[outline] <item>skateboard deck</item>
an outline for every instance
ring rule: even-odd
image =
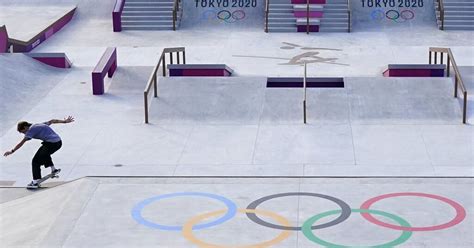
[[[59,174],[61,170],[59,169],[58,169],[59,171],[55,173],[51,173],[45,176],[38,180],[38,187],[27,186],[27,189],[36,189],[41,187],[41,183],[42,183],[47,180],[51,178],[59,178],[59,177],[58,173]]]

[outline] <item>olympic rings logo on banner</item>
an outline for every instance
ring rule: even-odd
[[[376,9],[371,12],[371,16],[372,20],[379,21],[386,19],[396,22],[403,22],[411,20],[415,18],[415,14],[412,10],[408,9],[402,10],[400,11],[392,9],[385,11],[381,9]]]
[[[366,220],[376,225],[401,232],[397,239],[370,247],[391,247],[402,244],[412,236],[413,232],[420,231],[432,231],[450,228],[462,222],[466,216],[466,211],[460,204],[450,199],[437,195],[424,193],[406,192],[385,194],[371,198],[362,203],[358,209],[351,208],[345,201],[331,196],[322,194],[305,192],[292,192],[269,195],[253,201],[244,209],[238,208],[236,204],[226,197],[214,194],[201,192],[180,192],[161,195],[143,200],[132,208],[132,216],[138,223],[151,228],[168,231],[180,231],[187,240],[199,246],[208,247],[219,247],[223,245],[214,244],[198,239],[193,232],[199,230],[212,227],[223,223],[231,219],[237,214],[244,214],[256,224],[281,231],[275,238],[250,246],[255,247],[266,247],[277,244],[289,237],[292,231],[301,231],[307,239],[317,244],[327,247],[346,247],[341,245],[326,241],[316,235],[313,231],[334,226],[345,221],[354,213],[358,213]],[[394,214],[371,208],[373,204],[386,199],[407,196],[433,199],[447,204],[455,210],[456,214],[450,221],[437,225],[422,227],[414,227],[406,220]],[[224,203],[226,209],[219,210],[198,215],[191,218],[182,225],[178,226],[159,224],[146,219],[142,215],[143,210],[149,205],[160,200],[178,197],[191,197],[207,198]],[[340,209],[328,211],[314,215],[308,219],[300,226],[292,226],[288,219],[272,211],[259,209],[258,206],[265,202],[278,198],[286,197],[289,196],[307,196],[325,199],[338,205]],[[322,219],[334,215],[338,217],[327,222],[316,224]],[[388,223],[377,219],[374,215],[390,219],[396,224]],[[277,224],[263,220],[258,216],[264,216],[275,221]],[[211,221],[203,222],[214,217],[220,217]]]
[[[234,10],[236,11],[222,10],[219,11],[215,10],[207,10],[203,12],[201,16],[201,20],[217,20],[228,23],[234,23],[234,22],[242,20],[246,18],[246,14],[244,10]]]

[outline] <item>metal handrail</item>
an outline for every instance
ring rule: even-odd
[[[310,8],[309,4],[310,2],[311,1],[307,0],[307,15],[306,13],[307,17],[307,25],[306,29],[308,35],[309,33],[309,22]]]
[[[455,74],[454,97],[458,98],[458,88],[460,88],[462,92],[463,96],[463,123],[465,124],[467,121],[467,91],[462,78],[458,67],[455,60],[452,52],[450,48],[429,47],[429,64],[432,64],[432,56],[434,52],[434,64],[437,64],[438,53],[440,53],[440,64],[444,64],[444,54],[447,54],[447,77],[450,77],[450,73],[451,63]]]
[[[174,0],[173,15],[173,28],[174,32],[176,30],[177,14],[180,10],[180,6],[181,0]]]
[[[351,18],[351,9],[350,0],[347,0],[348,14],[348,32],[351,32],[352,21]]]
[[[444,30],[444,22],[445,18],[444,5],[444,1],[442,0],[437,0],[438,4],[438,9],[440,12],[441,26],[441,30]]]
[[[304,66],[304,70],[303,87],[304,92],[303,99],[303,120],[304,124],[307,124],[307,113],[306,108],[307,90],[307,64],[305,61]]]
[[[265,10],[265,32],[269,33],[268,32],[268,23],[269,19],[268,21],[269,17],[269,1],[271,0],[265,0],[265,5],[266,3]]]
[[[154,68],[144,91],[144,96],[145,118],[145,123],[148,124],[149,122],[149,108],[148,97],[153,85],[154,91],[154,98],[158,97],[158,87],[157,89],[158,80],[157,76],[159,67],[162,66],[162,76],[165,77],[166,75],[166,54],[170,54],[170,64],[173,64],[173,53],[177,53],[177,63],[180,64],[180,58],[179,56],[182,52],[183,64],[187,63],[186,62],[185,49],[184,47],[178,47],[174,48],[164,48],[160,56],[160,58],[157,64]]]

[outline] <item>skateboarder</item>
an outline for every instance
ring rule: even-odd
[[[39,187],[38,179],[41,179],[41,170],[40,166],[43,165],[47,168],[51,167],[51,173],[55,174],[59,173],[60,169],[55,168],[50,155],[61,148],[62,144],[61,138],[53,130],[50,126],[51,124],[64,123],[70,123],[74,121],[73,116],[69,116],[63,120],[53,119],[44,123],[32,124],[25,121],[19,122],[17,126],[18,132],[23,133],[24,137],[13,149],[4,153],[4,156],[9,156],[22,147],[25,142],[32,139],[38,139],[43,141],[41,146],[32,159],[32,165],[33,181],[27,186],[30,188],[35,188]]]

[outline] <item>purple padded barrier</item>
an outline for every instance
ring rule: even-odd
[[[312,4],[326,4],[326,0],[309,0],[309,3]],[[291,3],[294,4],[307,4],[307,0],[291,0]]]
[[[233,70],[224,64],[169,64],[168,67],[170,76],[189,76],[212,77],[223,77],[232,76]]]
[[[116,0],[115,6],[113,12],[112,11],[113,27],[113,31],[116,32],[120,32],[122,31],[122,27],[121,18],[122,12],[125,4],[125,0]]]
[[[26,55],[41,62],[57,68],[70,68],[72,64],[68,58],[65,53],[26,53]]]
[[[5,25],[1,26],[0,27],[0,53],[6,53],[8,51],[9,45],[8,38],[8,34]]]
[[[267,80],[267,88],[303,88],[303,77],[268,77]],[[307,88],[344,88],[344,78],[337,77],[333,78],[329,77],[312,77],[307,79]]]
[[[319,25],[310,25],[309,28],[309,32],[319,32]],[[307,26],[305,25],[298,25],[297,28],[297,32],[307,32]]]
[[[324,11],[310,11],[309,13],[309,17],[312,18],[322,18],[323,16]],[[294,11],[294,16],[298,18],[306,18],[307,16],[307,11]]]
[[[62,17],[47,28],[31,39],[27,42],[25,42],[13,39],[10,39],[10,41],[13,45],[13,51],[16,52],[24,52],[22,53],[28,52],[32,50],[66,25],[72,18],[75,12],[76,8],[74,8]]]
[[[389,64],[387,69],[382,73],[386,77],[444,77],[445,75],[446,65],[432,64]]]
[[[113,75],[117,67],[117,56],[115,47],[108,47],[97,64],[92,73],[92,86],[94,95],[100,95],[104,94],[104,78],[107,73],[110,79]]]

